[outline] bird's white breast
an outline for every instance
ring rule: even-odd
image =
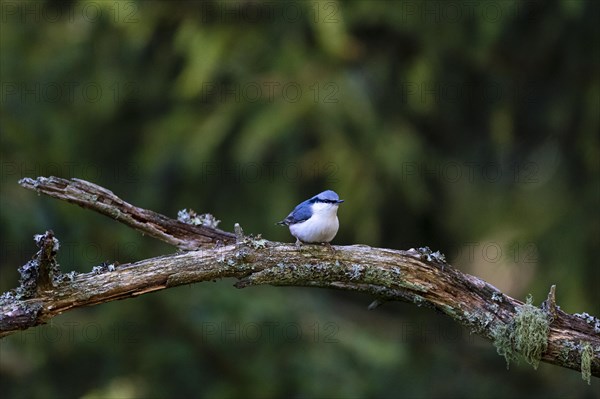
[[[336,234],[339,228],[339,221],[337,217],[337,205],[317,203],[313,205],[313,214],[311,218],[303,222],[290,225],[290,232],[301,241],[307,243],[320,243],[332,241]]]

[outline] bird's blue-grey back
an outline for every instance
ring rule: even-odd
[[[302,222],[309,219],[312,215],[312,204],[311,199],[305,201],[296,206],[292,212],[282,221],[278,224],[288,225]]]
[[[331,190],[326,190],[303,202],[296,206],[292,212],[283,220],[277,223],[283,225],[288,225],[299,223],[307,220],[311,217],[313,213],[312,209],[312,205],[317,202],[340,202],[338,194]]]

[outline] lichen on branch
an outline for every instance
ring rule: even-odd
[[[548,344],[549,324],[549,315],[541,309],[532,305],[532,297],[528,296],[526,303],[521,306],[517,307],[515,316],[510,323],[498,325],[493,331],[494,344],[497,349],[499,354],[505,357],[508,369],[511,361],[518,361],[520,356],[528,363],[537,369],[540,360],[547,349]]]
[[[19,181],[23,187],[94,210],[185,251],[124,265],[104,264],[95,266],[90,273],[62,275],[54,258],[59,245],[49,231],[36,241],[42,245],[33,261],[21,268],[21,287],[2,295],[0,299],[0,337],[41,324],[68,310],[128,298],[181,285],[224,278],[237,278],[239,288],[261,284],[332,288],[369,294],[375,300],[370,308],[374,309],[388,301],[402,301],[432,308],[447,315],[476,334],[494,341],[499,353],[506,358],[508,364],[521,356],[535,367],[542,361],[580,371],[583,377],[600,376],[600,339],[598,319],[586,313],[572,315],[564,312],[556,304],[554,286],[541,308],[533,307],[531,297],[524,303],[506,295],[490,284],[474,276],[463,273],[446,262],[443,254],[426,247],[405,251],[359,245],[326,247],[308,245],[303,248],[245,235],[239,225],[234,233],[219,230],[211,218],[188,211],[182,212],[178,220],[129,204],[104,188],[83,180],[39,177]]]

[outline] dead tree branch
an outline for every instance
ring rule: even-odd
[[[294,246],[245,236],[239,227],[234,234],[204,226],[193,226],[129,204],[105,189],[80,179],[40,178],[23,180],[19,183],[24,187],[95,210],[152,236],[189,251],[122,265],[100,265],[87,274],[61,274],[54,259],[58,245],[51,232],[35,237],[40,250],[34,259],[21,268],[21,287],[3,294],[0,300],[0,337],[39,325],[68,310],[136,296],[150,292],[181,285],[230,277],[237,278],[236,288],[258,285],[325,287],[367,293],[375,298],[372,308],[387,301],[406,301],[436,309],[477,334],[493,341],[507,361],[515,359],[518,354],[534,365],[542,361],[600,377],[600,320],[587,314],[573,315],[565,313],[556,304],[554,285],[541,308],[513,299],[484,281],[459,271],[446,263],[443,256],[424,248],[402,251],[358,245],[333,247],[335,251],[319,246],[306,246],[299,249]]]
[[[88,208],[114,219],[143,233],[184,250],[189,250],[220,242],[225,244],[235,242],[234,234],[214,228],[183,223],[152,211],[136,207],[124,201],[109,190],[84,180],[76,179],[69,180],[55,177],[40,177],[36,179],[24,178],[18,182],[21,186],[50,196],[76,204],[84,208]]]

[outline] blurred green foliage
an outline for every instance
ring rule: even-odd
[[[31,236],[52,228],[63,244],[59,257],[63,270],[87,271],[103,261],[129,262],[174,251],[110,220],[59,201],[36,196],[15,184],[20,177],[43,175],[84,178],[104,186],[131,203],[174,217],[182,207],[213,213],[228,231],[238,221],[246,231],[274,240],[291,241],[288,231],[275,226],[297,203],[329,187],[346,200],[339,213],[341,227],[335,244],[365,244],[402,249],[426,245],[443,251],[454,266],[482,278],[520,299],[531,293],[539,305],[552,284],[557,284],[557,299],[564,311],[600,314],[598,253],[600,249],[599,36],[600,2],[579,0],[517,1],[242,1],[1,1],[0,45],[2,193],[0,197],[2,246],[0,287],[3,291],[17,286],[17,270],[35,251]],[[390,303],[372,312],[365,311],[371,297],[311,289],[259,287],[237,291],[226,281],[175,289],[65,314],[49,324],[0,341],[0,368],[3,397],[331,397],[593,397],[597,379],[588,388],[577,373],[544,364],[535,372],[524,364],[507,369],[493,347],[430,310]]]

